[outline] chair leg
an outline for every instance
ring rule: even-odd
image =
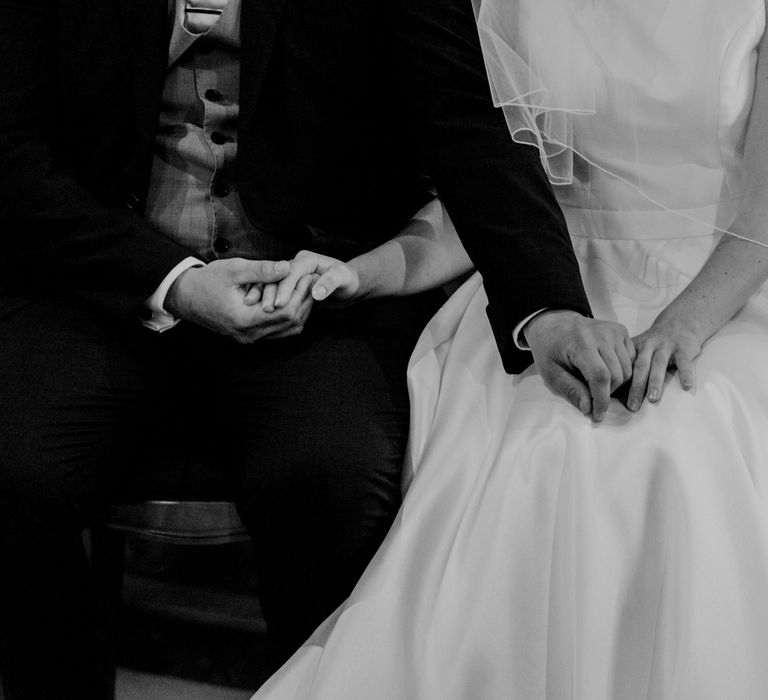
[[[112,660],[110,697],[114,699],[115,693],[117,642],[120,611],[123,589],[126,538],[124,534],[110,531],[102,527],[96,527],[91,530],[91,563],[94,579],[98,589],[104,593],[104,607],[103,614],[110,633],[110,637],[112,641]]]

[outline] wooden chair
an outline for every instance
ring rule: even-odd
[[[248,532],[238,516],[232,499],[234,487],[223,468],[219,432],[207,424],[208,416],[192,413],[170,414],[161,434],[144,433],[136,453],[128,455],[120,466],[120,501],[107,506],[94,521],[90,530],[91,563],[94,575],[105,594],[107,607],[105,614],[112,619],[113,628],[117,630],[122,600],[127,537],[135,537],[159,543],[179,545],[222,545],[249,540]],[[197,405],[192,401],[181,401],[179,405]]]
[[[107,594],[108,614],[113,618],[111,623],[116,624],[122,599],[126,543],[126,537],[131,536],[167,544],[186,545],[218,545],[241,542],[249,539],[248,531],[238,516],[234,504],[228,501],[190,501],[150,500],[115,504],[108,507],[91,527],[91,559],[94,574]],[[114,697],[115,674],[113,670],[112,685],[112,696]]]
[[[94,574],[107,594],[108,613],[116,624],[122,599],[127,537],[135,537],[161,543],[179,545],[224,545],[249,540],[248,532],[238,516],[233,500],[235,486],[224,466],[230,456],[221,453],[227,447],[226,428],[215,423],[215,417],[201,410],[195,386],[181,383],[174,393],[177,399],[156,433],[149,430],[136,443],[136,453],[122,456],[120,501],[105,508],[94,521],[90,531],[91,562]]]
[[[172,544],[215,545],[244,541],[249,539],[247,530],[241,521],[232,502],[224,501],[182,501],[150,500],[148,501],[116,504],[109,507],[100,521],[101,530],[116,536],[134,535],[143,538]]]

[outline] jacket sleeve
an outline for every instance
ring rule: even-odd
[[[57,152],[56,133],[64,116],[56,78],[58,70],[56,46],[66,38],[57,36],[58,3],[48,0],[0,0],[0,65],[4,65],[4,93],[0,105],[0,226],[5,247],[3,281],[7,290],[9,278],[13,289],[37,293],[53,290],[86,298],[114,317],[132,315],[141,301],[149,296],[170,269],[188,254],[184,248],[158,233],[126,205],[104,203],[80,181],[66,155]]]
[[[572,309],[588,315],[590,310],[565,222],[534,147],[515,143],[510,136],[502,111],[493,106],[470,0],[393,0],[392,15],[396,40],[394,59],[396,78],[403,91],[403,111],[412,117],[418,143],[422,145],[424,162],[468,252],[482,276],[489,301],[487,312],[507,372],[519,372],[532,361],[529,353],[516,349],[512,337],[513,328],[526,317],[542,308]]]

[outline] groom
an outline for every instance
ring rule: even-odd
[[[404,368],[416,336],[437,303],[432,295],[365,304],[342,313],[313,307],[305,281],[286,308],[271,314],[242,302],[246,289],[280,279],[300,247],[348,257],[394,235],[431,196],[427,179],[435,184],[486,284],[491,321],[506,369],[519,372],[534,358],[552,386],[598,418],[621,371],[601,360],[600,344],[615,342],[613,326],[592,321],[565,227],[534,150],[511,142],[502,115],[491,106],[469,0],[0,0],[0,61],[6,77],[0,108],[0,222],[5,244],[0,281],[0,662],[7,699],[104,698],[108,673],[79,533],[102,503],[118,497],[133,476],[122,459],[178,418],[181,401],[205,430],[182,437],[194,447],[203,435],[212,435],[229,459],[221,474],[237,493],[239,510],[255,539],[264,610],[271,632],[286,650],[295,646],[345,597],[380,542],[399,505],[399,473],[409,423]]]

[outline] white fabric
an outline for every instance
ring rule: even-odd
[[[519,323],[515,327],[512,332],[513,342],[518,349],[526,351],[530,351],[530,347],[527,342],[524,336],[523,331],[527,324],[535,318],[550,309],[545,307],[537,310],[525,318]]]
[[[173,267],[154,292],[144,303],[145,308],[151,313],[150,317],[142,320],[142,324],[148,329],[159,332],[164,332],[174,327],[179,323],[180,319],[172,315],[165,309],[164,305],[167,294],[175,280],[184,272],[193,267],[201,267],[206,264],[195,257],[189,256]]]
[[[473,0],[474,7],[494,104],[503,108],[513,138],[520,142],[536,145],[540,150],[544,167],[551,181],[558,184],[569,184],[573,176],[573,120],[578,115],[592,115],[595,111],[595,93],[599,85],[600,67],[593,51],[595,34],[593,0]]]
[[[227,5],[230,0],[185,0],[183,11],[183,25],[186,30],[194,35],[203,34],[212,28]]]
[[[603,424],[594,425],[567,402],[551,395],[532,369],[516,377],[504,374],[484,311],[487,300],[477,274],[458,290],[424,331],[409,365],[412,417],[409,453],[410,487],[392,530],[351,597],[254,697],[267,700],[766,700],[768,691],[768,299],[763,292],[707,343],[696,365],[698,388],[694,396],[670,380],[662,402],[631,414],[614,400]],[[627,179],[685,205],[700,220],[729,224],[738,183],[739,148],[752,93],[756,46],[764,27],[762,0],[614,0],[594,4],[595,53],[605,57],[594,117],[574,122],[574,139],[586,155],[624,168]],[[559,190],[596,315],[625,322],[633,333],[643,329],[695,274],[718,238],[711,229],[654,207],[632,187],[594,172]]]
[[[731,179],[721,182],[723,168],[730,178],[738,174],[733,161],[739,157],[741,129],[735,128],[721,134],[721,149],[709,152],[717,159],[698,161],[687,157],[702,139],[709,139],[722,114],[725,126],[732,126],[733,110],[744,106],[739,96],[752,79],[748,64],[724,60],[715,50],[699,57],[698,75],[718,76],[723,96],[719,108],[694,121],[689,111],[686,130],[665,155],[659,152],[659,135],[668,129],[668,119],[677,102],[691,97],[690,70],[676,63],[690,43],[699,41],[700,22],[690,22],[688,3],[669,0],[646,0],[642,3],[613,2],[597,3],[586,0],[472,0],[495,105],[502,107],[513,140],[537,146],[550,181],[556,185],[579,185],[579,200],[593,208],[614,209],[618,186],[628,206],[631,197],[634,208],[674,210],[694,224],[712,227],[708,212],[700,213],[685,188],[668,186],[690,176],[703,183],[707,173],[713,178],[709,185],[722,186],[721,200],[737,196],[740,183]],[[623,107],[622,123],[613,120],[615,102]],[[654,50],[661,42],[676,42],[676,49]],[[660,106],[660,85],[671,92]],[[727,32],[735,30],[732,18],[725,18]],[[717,221],[714,229],[724,232],[723,222]],[[726,53],[735,48],[727,45],[719,48]],[[693,187],[692,192],[699,196],[705,192]]]

